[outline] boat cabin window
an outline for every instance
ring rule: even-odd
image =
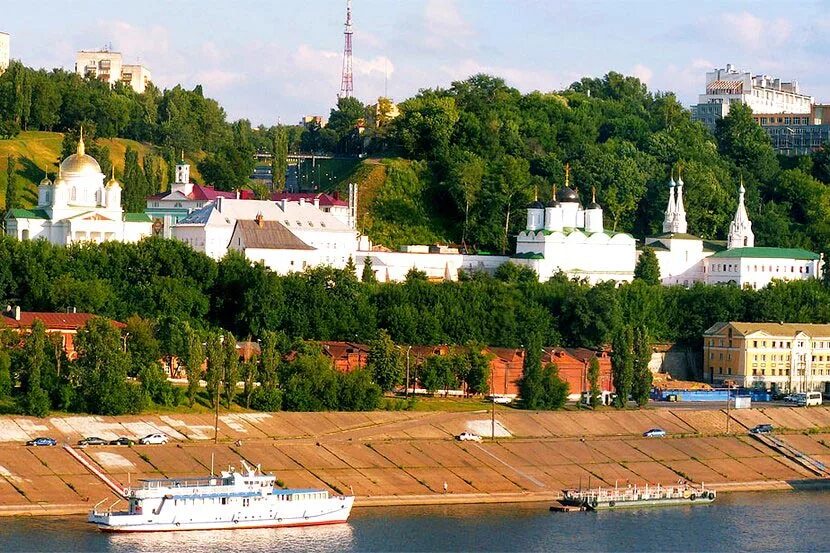
[[[227,503],[227,499],[226,497],[222,497],[220,502],[222,505],[226,505]]]

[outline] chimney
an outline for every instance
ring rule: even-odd
[[[258,227],[263,228],[264,228],[264,218],[261,212],[256,214],[255,221]]]
[[[319,195],[317,197],[316,195],[313,201],[313,204],[315,208],[319,209],[320,202]]]
[[[222,210],[222,202],[223,198],[220,194],[217,199],[216,202],[217,209],[221,214]]]
[[[284,198],[280,200],[280,208],[285,212],[287,208],[287,204],[288,200],[285,198]]]
[[[237,200],[240,199],[240,190],[238,189],[236,189],[236,198]]]
[[[301,206],[305,206],[305,199],[304,197],[300,197],[299,200],[299,205]]]
[[[21,310],[19,306],[14,306],[14,318],[17,322],[21,320]]]

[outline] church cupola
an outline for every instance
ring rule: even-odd
[[[595,192],[595,188],[592,187],[592,202],[585,211],[585,223],[584,228],[587,233],[596,233],[603,232],[604,229],[603,224],[603,213],[600,205],[596,201]]]
[[[734,219],[730,224],[727,243],[727,249],[743,247],[754,247],[754,234],[751,229],[751,222],[748,217],[745,206],[745,190],[742,177],[741,179],[739,193],[738,205]]]
[[[666,233],[674,232],[673,229],[675,217],[675,190],[676,184],[673,178],[673,168],[669,184],[669,195],[668,202],[664,217],[663,228],[663,232]]]
[[[113,165],[111,177],[105,187],[105,197],[104,206],[110,209],[121,209],[121,194],[122,188],[119,182],[115,179],[114,172],[114,167]]]
[[[52,182],[49,180],[47,171],[45,175],[38,187],[38,207],[47,206],[51,204],[52,198]]]
[[[537,231],[542,229],[544,225],[544,206],[538,199],[538,193],[535,193],[534,201],[527,206],[527,224],[526,229],[529,231]]]
[[[545,208],[545,222],[544,229],[553,232],[559,231],[561,232],[563,228],[562,207],[560,203],[556,198],[556,186],[554,185],[552,189],[551,198]]]
[[[578,194],[575,189],[571,189],[569,180],[570,170],[569,164],[565,164],[565,187],[557,195],[557,199],[562,205],[563,228],[578,228],[583,226],[579,224],[579,217],[582,213]]]
[[[688,227],[686,219],[686,214],[683,202],[683,189],[684,183],[681,174],[681,169],[679,166],[678,171],[678,178],[675,189],[675,215],[674,228],[673,232],[685,234],[687,233]]]

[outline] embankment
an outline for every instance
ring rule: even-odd
[[[355,493],[359,505],[533,501],[553,499],[562,488],[591,485],[674,483],[681,479],[725,490],[779,489],[823,485],[828,475],[746,434],[749,427],[767,422],[781,429],[780,440],[812,460],[830,466],[830,408],[774,408],[731,411],[728,435],[726,412],[715,410],[665,409],[616,412],[563,412],[547,413],[498,411],[495,442],[458,442],[452,437],[465,430],[490,435],[489,412],[463,413],[423,413],[419,412],[227,414],[220,417],[218,445],[213,443],[213,421],[210,415],[111,417],[72,416],[37,419],[22,417],[0,417],[0,514],[39,514],[84,513],[101,500],[116,501],[114,493],[85,466],[61,447],[25,447],[25,440],[46,434],[71,445],[83,436],[138,437],[157,430],[167,434],[174,440],[166,446],[92,447],[77,450],[95,467],[125,486],[139,479],[198,475],[239,462],[240,458],[277,474],[282,483],[291,487],[325,487],[337,493]],[[643,439],[640,433],[657,426],[670,432],[666,439]]]

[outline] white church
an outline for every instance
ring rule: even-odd
[[[76,153],[69,156],[60,164],[57,178],[52,182],[45,176],[38,188],[38,203],[35,209],[10,209],[5,216],[5,233],[20,240],[33,239],[44,239],[56,245],[90,242],[98,243],[108,241],[135,242],[152,233],[150,217],[143,213],[124,213],[121,204],[121,184],[113,177],[105,183],[105,176],[96,160],[85,153],[85,145],[82,131]]]
[[[819,272],[820,256],[810,251],[794,248],[755,247],[751,221],[745,208],[745,189],[742,181],[739,190],[738,206],[734,217],[730,224],[726,243],[705,240],[688,233],[686,217],[683,201],[683,177],[679,174],[676,183],[672,175],[669,184],[669,196],[663,224],[663,234],[646,238],[645,245],[654,251],[660,266],[660,276],[662,284],[688,286],[698,282],[713,284],[732,283],[742,287],[763,288],[775,280],[794,280],[816,278]]]
[[[566,166],[565,187],[557,193],[554,188],[551,200],[545,206],[537,199],[527,207],[527,228],[517,236],[516,252],[510,261],[535,269],[540,281],[546,281],[556,274],[562,272],[569,278],[583,279],[592,284],[604,281],[628,282],[632,280],[636,262],[636,242],[632,235],[605,230],[603,222],[603,210],[594,197],[586,209],[582,207],[577,191],[569,186],[569,170]]]

